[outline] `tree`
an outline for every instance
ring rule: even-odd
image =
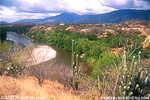
[[[2,26],[0,26],[0,39],[2,43],[5,39],[6,41],[6,34],[7,36],[6,29],[6,28]]]
[[[91,75],[92,73],[92,77],[97,78],[97,76],[100,76],[102,79],[102,75],[101,72],[103,72],[103,70],[111,68],[111,66],[114,66],[114,64],[110,57],[109,53],[108,52],[104,52],[100,54],[99,58],[96,62],[92,72]],[[111,54],[112,58],[115,59],[115,63],[117,63],[117,61],[115,57],[115,55]],[[95,74],[96,73],[98,74]]]
[[[6,71],[8,75],[13,75],[11,76],[17,77],[22,74],[23,70],[26,66],[27,62],[27,59],[29,59],[29,56],[27,55],[27,51],[29,54],[30,50],[29,52],[28,48],[23,48],[19,46],[20,47],[15,47],[11,42],[5,41],[1,44],[0,45],[0,51],[1,67],[0,66],[1,70],[0,72],[2,76]]]
[[[7,42],[2,42],[4,43],[0,43],[0,63],[1,67],[0,65],[1,71],[0,69],[0,74],[3,75],[6,70],[7,66],[8,63],[11,62],[11,50],[13,46],[13,45]]]
[[[57,80],[57,81],[65,84],[69,84],[69,74],[71,77],[71,72],[72,72],[70,68],[69,67],[62,64],[62,65],[57,64],[57,61],[54,59],[56,55],[56,51],[51,48],[47,46],[40,46],[36,47],[32,49],[30,49],[31,51],[29,55],[30,55],[30,59],[27,60],[27,66],[28,66],[25,70],[29,72],[29,73],[37,78],[40,86],[42,86],[44,80],[46,79]]]
[[[90,48],[89,52],[90,52],[89,56],[91,56],[95,58],[96,59],[98,59],[102,51],[101,50],[102,45],[100,45],[100,43],[96,41],[92,41],[90,44]]]
[[[84,35],[84,38],[87,38],[89,40],[97,40],[98,39],[96,34],[92,33],[88,33]]]

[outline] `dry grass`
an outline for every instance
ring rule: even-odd
[[[57,82],[58,81],[53,82],[48,80],[45,80],[42,86],[42,87],[38,84],[38,80],[34,77],[29,77],[21,79],[16,79],[12,77],[4,76],[0,76],[0,97],[3,96],[10,96],[14,97],[15,100],[25,99],[28,98],[34,100],[38,99],[37,100],[41,99],[46,100],[78,100],[80,99],[76,96],[72,94],[72,91],[74,90],[67,91],[64,89],[64,85]]]

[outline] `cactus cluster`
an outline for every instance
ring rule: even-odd
[[[72,55],[71,62],[71,66],[73,70],[73,85],[76,90],[78,89],[78,82],[79,68],[79,62],[78,57],[79,59],[78,55],[75,54],[74,49],[74,40],[72,40]]]
[[[119,91],[121,96],[147,96],[149,94],[150,86],[149,78],[150,78],[148,70],[148,68],[145,63],[145,66],[141,66],[141,58],[139,53],[139,62],[138,64],[135,60],[135,56],[133,56],[132,61],[130,65],[131,66],[128,66],[126,56],[126,51],[124,51],[123,60],[123,66],[121,67],[119,67],[120,73],[120,80]]]

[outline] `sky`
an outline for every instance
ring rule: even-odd
[[[87,15],[96,14],[101,14],[110,12],[115,10],[124,9],[133,9],[146,10],[150,9],[150,0],[0,0],[0,21],[13,22],[23,19],[40,19],[52,16],[54,16],[58,15],[62,13],[76,13],[80,15],[89,14]]]

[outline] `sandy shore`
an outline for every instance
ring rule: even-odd
[[[34,48],[32,52],[31,57],[33,60],[32,66],[34,64],[39,64],[39,63],[47,61],[56,57],[56,51],[52,48],[46,45],[42,45],[44,46],[38,46]]]

